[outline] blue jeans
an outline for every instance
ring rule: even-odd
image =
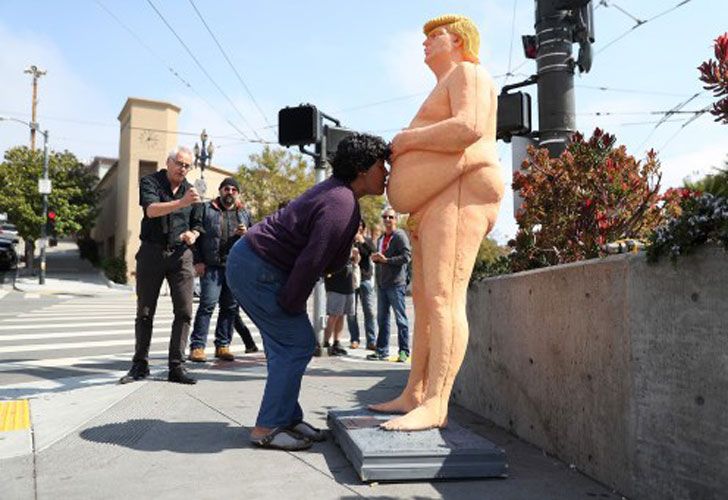
[[[378,319],[379,331],[377,341],[377,353],[384,356],[389,356],[389,340],[390,306],[394,311],[398,334],[398,341],[399,351],[404,352],[409,356],[410,352],[409,345],[409,327],[405,307],[405,285],[382,288],[378,286],[377,293]]]
[[[367,344],[374,344],[376,340],[374,308],[374,299],[375,299],[373,278],[361,281],[360,287],[356,292],[356,296],[362,307],[364,315],[364,320],[366,340]],[[353,342],[360,342],[360,330],[357,315],[355,310],[355,314],[347,316],[348,327],[350,334],[350,340]]]
[[[249,246],[243,237],[232,247],[227,260],[227,281],[235,297],[243,309],[260,331],[266,354],[268,375],[256,425],[270,428],[294,425],[303,420],[303,411],[298,401],[303,374],[313,355],[316,343],[313,328],[306,313],[292,315],[282,309],[277,302],[278,292],[288,279],[288,274],[263,260]]]
[[[201,292],[199,305],[195,317],[193,331],[190,337],[190,349],[205,348],[211,317],[215,307],[219,302],[219,313],[216,326],[214,343],[216,347],[223,347],[231,345],[233,322],[237,313],[237,304],[226,282],[224,266],[206,266],[205,274],[200,279]]]

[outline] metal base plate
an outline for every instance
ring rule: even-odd
[[[379,424],[393,417],[371,412],[365,409],[333,410],[328,413],[328,425],[335,439],[363,481],[396,481],[405,480],[507,477],[507,468],[505,451],[484,438],[462,427],[450,419],[448,428],[414,432],[391,432],[379,428]]]

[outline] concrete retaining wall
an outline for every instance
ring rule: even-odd
[[[470,288],[468,302],[470,337],[468,351],[453,392],[453,401],[490,419],[631,498],[719,499],[728,496],[728,253],[709,246],[672,264],[668,260],[648,266],[643,255],[624,255],[484,280]]]

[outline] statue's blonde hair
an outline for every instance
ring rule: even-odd
[[[434,18],[426,22],[423,28],[423,32],[427,36],[430,32],[439,27],[444,27],[448,32],[459,36],[463,43],[463,56],[465,60],[475,63],[479,63],[479,59],[478,55],[479,51],[480,39],[478,30],[472,20],[465,16],[449,14]]]

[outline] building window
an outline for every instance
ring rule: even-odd
[[[144,177],[150,174],[154,173],[158,170],[158,166],[157,162],[139,160],[139,180]]]

